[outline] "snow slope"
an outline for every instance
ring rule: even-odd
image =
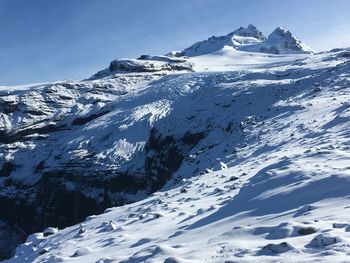
[[[301,54],[282,54],[284,55],[269,54],[254,52],[242,51],[233,49],[227,45],[220,50],[207,54],[197,56],[189,57],[187,60],[193,64],[193,69],[200,72],[205,71],[253,71],[257,72],[261,71],[265,71],[270,68],[274,68],[280,66],[286,65],[293,61],[307,57],[309,55]]]
[[[43,262],[283,262],[349,262],[350,254],[350,133],[349,129],[350,111],[350,49],[338,50],[306,57],[257,55],[253,60],[251,53],[230,53],[232,60],[223,55],[224,51],[189,59],[197,72],[130,73],[118,75],[108,71],[103,78],[77,83],[66,92],[75,94],[72,107],[75,111],[64,116],[85,115],[84,107],[79,106],[81,93],[87,101],[97,84],[104,88],[98,94],[109,106],[109,113],[94,119],[66,133],[57,133],[53,145],[73,158],[94,151],[95,157],[87,160],[105,160],[100,164],[111,163],[129,170],[146,158],[151,177],[165,175],[171,164],[179,163],[166,184],[150,196],[138,202],[108,209],[100,215],[88,217],[84,222],[57,231],[49,230],[29,236],[26,242],[18,247],[14,258],[3,261],[8,263]],[[244,60],[239,67],[232,66],[228,71],[221,71],[238,59]],[[108,133],[111,139],[100,143]],[[165,147],[171,152],[164,155]]]

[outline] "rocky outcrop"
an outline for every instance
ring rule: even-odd
[[[93,81],[53,84],[39,89],[19,92],[14,95],[1,94],[0,106],[3,110],[2,117],[0,148],[0,219],[4,227],[0,227],[1,235],[14,236],[6,242],[6,248],[0,243],[0,257],[10,257],[15,246],[24,241],[27,235],[42,230],[48,226],[63,228],[82,221],[89,215],[102,213],[107,207],[124,205],[141,199],[161,188],[179,167],[190,149],[204,137],[203,133],[192,134],[188,132],[181,134],[166,133],[161,129],[157,129],[154,120],[166,115],[167,101],[147,102],[148,96],[139,101],[140,105],[129,105],[128,87],[133,85],[133,76],[129,76],[126,83],[124,76],[111,81]],[[146,79],[145,86],[149,81],[153,81],[157,76],[135,75],[135,81],[141,83]],[[115,100],[125,101],[123,105]],[[128,109],[125,113],[119,107]]]
[[[145,147],[146,151],[145,170],[147,177],[151,178],[152,183],[151,186],[151,191],[155,191],[165,184],[170,178],[173,173],[178,170],[183,160],[187,155],[191,148],[195,146],[203,139],[205,135],[203,132],[197,133],[192,133],[188,132],[179,137],[170,134],[166,135],[162,134],[155,129],[151,129],[150,137]]]
[[[90,78],[92,79],[96,79],[107,76],[120,73],[152,73],[159,72],[182,71],[193,71],[193,65],[189,62],[183,59],[178,59],[165,56],[155,56],[143,55],[137,59],[116,59],[112,61],[107,69],[100,71]]]

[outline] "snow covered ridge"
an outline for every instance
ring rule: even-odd
[[[265,54],[274,55],[275,63],[279,60],[284,62],[289,59],[285,57],[280,57],[277,55],[290,55],[289,60],[296,60],[296,55],[308,55],[316,53],[312,49],[298,39],[289,31],[281,27],[276,28],[267,38],[254,25],[248,25],[247,28],[242,27],[224,36],[215,37],[211,37],[207,40],[196,43],[190,47],[178,52],[171,52],[163,56],[142,55],[137,59],[131,59],[117,58],[110,63],[109,67],[96,73],[90,79],[99,79],[117,74],[134,73],[146,72],[150,73],[161,72],[176,72],[181,73],[195,71],[201,71],[208,68],[209,71],[228,71],[234,68],[225,66],[222,61],[216,60],[220,55],[230,59],[229,63],[243,65],[256,63],[258,59],[273,63],[273,61]],[[211,61],[204,55],[214,55],[215,67],[210,67]],[[250,63],[244,62],[239,62],[251,56]],[[218,63],[224,67],[217,67]],[[260,59],[258,54],[254,53],[260,53]],[[234,70],[239,69],[236,66]],[[262,64],[261,62],[256,64]]]
[[[350,167],[349,123],[350,119],[350,49],[336,50],[310,56],[269,55],[242,51],[229,51],[225,50],[189,59],[194,65],[208,61],[223,68],[230,67],[230,71],[209,72],[205,70],[189,71],[127,72],[106,75],[101,78],[75,82],[63,82],[33,89],[0,91],[1,123],[0,232],[1,252],[20,242],[14,257],[4,262],[166,262],[347,262],[350,256]],[[232,66],[234,59],[243,57],[242,52],[252,58],[239,65]],[[221,54],[234,54],[227,62]],[[104,208],[118,205],[103,212]]]
[[[108,68],[99,72],[94,75],[91,79],[96,79],[114,74],[132,73],[139,72],[145,72],[178,71],[193,71],[192,64],[186,60],[164,56],[155,56],[143,55],[137,59],[116,59],[111,62]]]
[[[224,36],[218,36],[220,37],[212,36],[207,40],[201,41],[179,52],[172,52],[171,54],[177,57],[190,56],[188,57],[203,55],[217,51],[227,46],[231,47],[234,49],[244,51],[257,52],[273,54],[314,54],[315,52],[309,47],[298,39],[289,31],[281,27],[276,28],[267,38],[253,25],[248,25],[247,29],[242,27]]]

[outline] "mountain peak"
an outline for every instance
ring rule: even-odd
[[[233,36],[234,35],[244,37],[252,37],[261,40],[265,40],[266,38],[259,29],[255,26],[251,24],[250,24],[246,27],[248,28],[241,27],[229,34],[229,35]]]
[[[266,38],[260,30],[255,25],[250,24],[246,27],[241,27],[234,31],[224,36],[213,36],[203,41],[198,42],[191,46],[179,52],[174,52],[171,54],[178,57],[185,56],[189,56],[189,57],[202,55],[211,53],[222,49],[226,46],[232,47],[233,49],[243,51],[276,54],[311,54],[315,53],[312,49],[298,39],[288,30],[282,27],[278,27]]]
[[[290,31],[283,27],[277,27],[268,37],[267,41],[266,42],[272,47],[276,48],[276,52],[271,52],[274,53],[303,53],[308,54],[315,53],[312,49],[302,42],[295,37]]]
[[[291,32],[287,29],[283,27],[277,27],[269,36],[268,38],[271,39],[296,39]]]

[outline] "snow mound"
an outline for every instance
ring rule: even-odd
[[[314,237],[311,241],[309,245],[311,247],[323,247],[328,246],[341,242],[342,240],[343,239],[338,236],[334,236],[329,234],[323,234],[323,233]]]
[[[88,255],[94,252],[93,251],[90,247],[82,247],[78,249],[74,252],[73,257],[78,257]]]
[[[295,248],[288,243],[286,242],[282,242],[278,244],[269,244],[262,248],[262,253],[266,253],[271,254],[269,253],[274,253],[278,254],[286,252],[294,249]]]

